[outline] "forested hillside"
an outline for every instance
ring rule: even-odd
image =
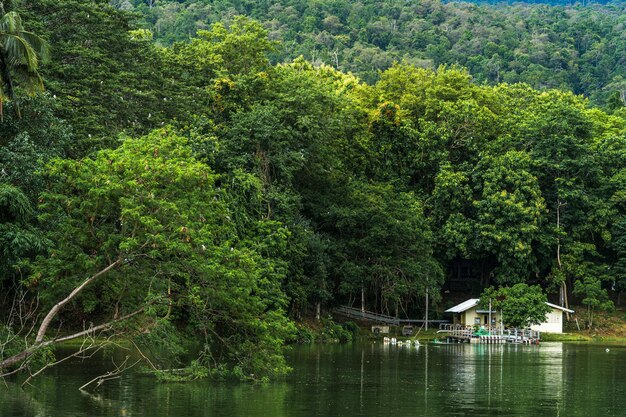
[[[23,0],[15,4],[1,3],[5,10],[0,26],[0,46],[19,38],[23,48],[2,48],[2,120],[0,124],[0,276],[3,290],[2,371],[46,360],[50,346],[56,341],[97,330],[121,333],[140,346],[150,346],[171,353],[159,366],[180,368],[189,365],[189,351],[199,352],[188,369],[195,377],[233,375],[248,380],[285,374],[284,344],[294,338],[294,321],[339,304],[363,305],[369,309],[401,316],[422,314],[427,290],[438,312],[442,312],[441,294],[446,290],[477,294],[488,285],[538,284],[554,299],[574,298],[594,309],[619,296],[626,284],[626,110],[618,104],[608,113],[570,92],[515,84],[485,85],[469,70],[432,59],[431,68],[421,68],[411,59],[380,72],[372,84],[347,72],[301,58],[275,65],[270,60],[304,52],[310,31],[289,26],[281,34],[241,15],[208,26],[188,41],[162,47],[125,12],[94,0]],[[474,10],[476,6],[410,2],[406,7],[437,9],[444,20]],[[465,56],[438,38],[423,40],[425,47]],[[560,9],[528,9],[538,19],[570,13]],[[538,78],[546,88],[563,72]],[[341,21],[336,37],[351,29],[349,21]],[[23,27],[2,23],[21,15]],[[606,58],[615,62],[624,58],[616,53]],[[38,92],[40,75],[47,92]]]
[[[315,64],[324,63],[346,72],[351,71],[369,83],[378,81],[378,71],[387,69],[396,61],[433,69],[442,64],[458,64],[469,69],[476,82],[490,84],[524,82],[537,89],[557,88],[587,95],[596,104],[613,108],[626,100],[626,40],[623,36],[625,21],[624,2],[613,2],[605,5],[567,6],[552,7],[548,5],[516,4],[479,5],[457,2],[443,3],[437,0],[375,0],[319,0],[315,1],[295,0],[267,1],[223,0],[217,1],[115,0],[118,7],[139,12],[144,16],[144,26],[152,31],[159,42],[168,45],[175,41],[184,41],[216,22],[228,22],[236,15],[247,15],[261,22],[268,31],[270,39],[280,41],[280,46],[272,56],[274,62],[287,62],[301,55]]]

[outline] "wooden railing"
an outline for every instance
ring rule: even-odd
[[[369,321],[378,323],[382,323],[390,325],[398,326],[402,324],[421,324],[425,322],[425,320],[419,319],[402,319],[393,316],[367,311],[363,311],[360,309],[347,306],[340,306],[332,310],[334,313],[358,320]],[[449,322],[446,320],[428,320],[429,324],[439,325]]]
[[[346,317],[352,318],[360,320],[371,321],[379,323],[383,323],[396,326],[400,324],[400,320],[396,317],[391,316],[358,309],[346,306],[339,306],[333,310],[333,312],[342,315]]]
[[[482,327],[482,336],[485,341],[492,341],[496,338],[506,342],[515,343],[537,343],[540,339],[540,332],[534,330],[526,329],[492,327],[488,328]],[[481,335],[477,335],[476,327],[458,324],[440,324],[438,332],[446,335],[444,336],[459,339],[469,339],[476,338],[480,339]]]

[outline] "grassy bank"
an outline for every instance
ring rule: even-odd
[[[619,307],[613,311],[609,312],[595,312],[592,317],[591,326],[589,326],[589,318],[586,306],[573,306],[576,313],[571,316],[569,321],[564,322],[564,335],[545,335],[548,339],[557,338],[556,341],[582,341],[615,342],[626,343],[626,312],[623,307]]]
[[[541,341],[546,342],[586,342],[591,341],[594,339],[588,335],[579,333],[560,333],[562,334],[554,333],[542,333],[541,336]]]

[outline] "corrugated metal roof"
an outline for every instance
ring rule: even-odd
[[[574,310],[568,309],[561,306],[557,305],[547,302],[546,303],[547,305],[554,308],[561,310],[565,312],[572,313],[574,313]]]
[[[480,299],[476,298],[477,299],[469,299],[464,302],[457,305],[444,311],[450,313],[460,313],[466,311],[475,306],[479,303]],[[545,303],[552,308],[555,308],[565,312],[574,313],[574,311],[548,302]],[[484,313],[484,314],[488,313],[488,309],[483,312],[481,309],[481,311],[477,311],[477,313]]]
[[[462,303],[448,309],[444,312],[459,313],[463,312],[475,306],[479,303],[480,299],[476,298],[477,299],[470,299]]]

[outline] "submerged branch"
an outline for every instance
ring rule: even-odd
[[[119,365],[115,365],[115,369],[99,376],[91,380],[83,385],[78,389],[81,391],[85,391],[85,388],[95,382],[97,381],[96,388],[108,380],[117,378],[126,370],[131,368],[140,363],[142,359],[137,359],[134,363],[130,365],[126,365],[130,357],[131,356],[126,356],[123,362]]]

